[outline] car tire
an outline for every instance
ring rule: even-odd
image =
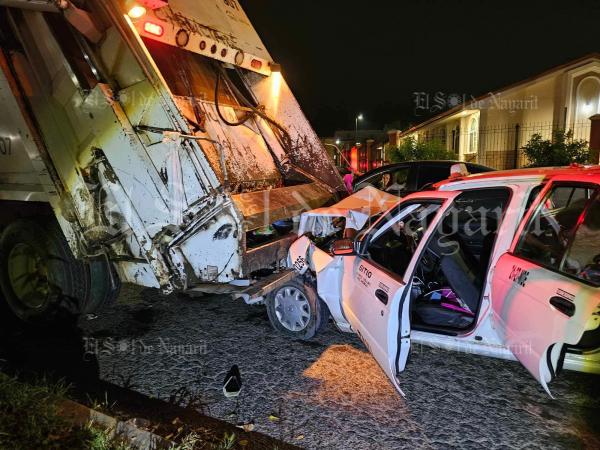
[[[327,306],[318,296],[314,280],[309,277],[303,277],[289,282],[270,293],[266,302],[267,311],[271,324],[275,330],[294,339],[303,340],[310,340],[327,325],[329,318],[329,312]]]
[[[41,218],[37,220],[17,220],[6,227],[0,237],[0,289],[5,300],[4,304],[12,315],[25,322],[48,322],[61,317],[78,313],[82,300],[87,298],[90,285],[90,274],[86,264],[75,259],[60,228],[53,218]]]
[[[89,262],[90,282],[90,291],[86,300],[81,305],[80,314],[91,314],[99,311],[116,301],[120,293],[121,287],[121,282],[111,263],[104,259],[94,260]]]

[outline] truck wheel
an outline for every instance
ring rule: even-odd
[[[121,282],[116,272],[111,264],[105,260],[93,260],[89,262],[90,280],[90,291],[86,301],[81,306],[81,314],[88,314],[94,313],[102,309],[106,306],[116,301],[119,295],[121,288]]]
[[[268,316],[273,327],[281,333],[296,339],[308,340],[312,338],[327,324],[329,317],[329,312],[326,305],[318,296],[314,283],[310,280],[292,280],[270,294],[266,303]]]
[[[85,299],[89,289],[89,271],[85,264],[74,258],[58,224],[51,220],[42,224],[29,220],[18,220],[7,226],[0,238],[0,289],[11,312],[23,321],[34,322],[52,320],[60,313],[77,314],[80,304],[80,299]]]

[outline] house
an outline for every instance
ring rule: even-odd
[[[494,92],[475,98],[448,98],[447,104],[455,106],[403,132],[395,130],[389,132],[390,145],[395,146],[404,138],[411,136],[418,140],[437,141],[460,160],[479,163],[500,169],[508,169],[527,165],[527,160],[521,149],[536,132],[546,138],[551,138],[554,130],[572,130],[574,138],[590,141],[591,117],[600,113],[600,54],[590,54]]]

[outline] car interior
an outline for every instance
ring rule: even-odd
[[[403,276],[424,234],[430,225],[441,205],[436,203],[423,204],[415,203],[402,208],[398,214],[392,213],[389,221],[385,222],[383,226],[376,230],[368,245],[367,251],[369,259],[396,274]]]
[[[467,191],[458,197],[433,234],[417,266],[412,279],[411,298],[411,320],[414,327],[433,328],[458,331],[467,329],[474,325],[478,314],[489,265],[499,227],[510,197],[510,190],[505,188]]]
[[[401,196],[407,188],[408,184],[410,169],[409,167],[402,167],[392,171],[386,171],[367,178],[355,186],[355,192],[368,186],[372,186],[382,191],[384,191],[394,195]]]

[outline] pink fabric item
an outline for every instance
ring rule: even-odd
[[[463,308],[457,305],[448,303],[441,303],[441,306],[446,308],[449,309],[463,313],[474,317],[474,313],[471,312],[466,310]]]

